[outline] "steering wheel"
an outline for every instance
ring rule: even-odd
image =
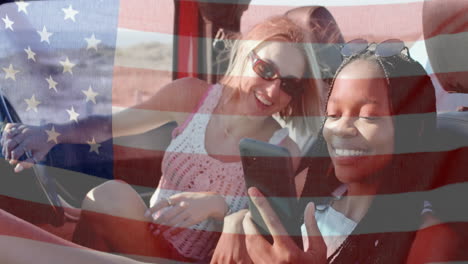
[[[18,201],[16,200],[31,201],[38,204],[44,217],[38,221],[45,221],[55,226],[59,226],[63,225],[65,219],[64,215],[64,211],[56,190],[56,186],[55,182],[48,172],[45,165],[39,164],[33,166],[32,170],[27,170],[17,175],[2,175],[2,178],[6,177],[8,182],[7,187],[3,189],[1,194],[11,199],[5,203],[7,208],[16,211],[12,213],[22,218],[32,218],[37,221],[37,217],[33,216],[36,212],[31,213],[28,207],[23,210],[16,210],[12,204],[11,200]],[[21,123],[21,120],[17,113],[5,96],[0,92],[0,122]],[[37,187],[42,190],[42,196],[37,197],[31,192],[37,192]],[[36,185],[31,188],[30,178],[35,179]],[[3,171],[13,171],[10,166],[0,169]],[[28,202],[24,202],[23,206],[29,207]],[[51,160],[49,153],[46,160]],[[5,179],[1,179],[4,183]],[[13,187],[8,185],[14,185]],[[21,192],[16,191],[21,190]],[[23,212],[28,212],[27,214]]]

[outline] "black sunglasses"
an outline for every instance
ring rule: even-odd
[[[281,77],[277,69],[274,64],[268,62],[263,60],[252,50],[249,55],[252,60],[252,67],[255,73],[260,77],[265,80],[269,81],[273,81],[280,78],[280,89],[284,92],[292,97],[296,97],[301,95],[304,90],[301,80],[293,77]]]
[[[378,43],[370,43],[364,39],[355,39],[348,42],[342,47],[341,51],[341,55],[345,57],[349,57],[354,55],[361,54],[370,49],[370,47],[375,45],[375,49],[373,51],[375,56],[384,57],[389,57],[401,54],[402,50],[406,50],[408,58],[410,57],[408,48],[405,46],[404,42],[398,39],[389,39],[377,44]]]

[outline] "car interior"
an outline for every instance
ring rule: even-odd
[[[0,207],[20,217],[69,240],[79,215],[79,209],[82,200],[90,189],[113,177],[112,174],[127,175],[120,179],[132,184],[146,202],[158,184],[161,173],[161,163],[164,151],[171,141],[171,132],[178,125],[172,122],[140,135],[116,138],[109,144],[114,144],[114,153],[119,152],[121,147],[129,146],[143,150],[143,154],[136,155],[130,151],[122,152],[117,163],[112,158],[100,159],[92,163],[80,163],[80,152],[86,154],[89,149],[71,144],[59,144],[48,155],[46,160],[35,166],[35,170],[26,170],[18,174],[14,173],[12,167],[2,158],[0,162],[0,168],[2,176]],[[226,56],[231,46],[229,38],[221,37],[221,35],[238,33],[244,12],[248,12],[249,1],[239,1],[235,4],[212,4],[205,2],[199,6],[199,16],[200,30],[204,32],[207,41],[199,44],[198,64],[202,73],[198,76],[214,84],[226,69],[227,61]],[[318,27],[324,29],[322,38],[317,41],[325,45],[317,52],[321,68],[326,80],[331,79],[342,59],[339,51],[342,43],[349,39],[342,35],[332,13],[322,6],[303,6],[287,10],[285,14],[293,19],[308,32]],[[438,113],[438,136],[432,144],[437,144],[439,151],[447,153],[446,157],[461,162],[464,149],[468,148],[468,112],[456,112]],[[3,124],[9,122],[22,122],[17,112],[18,106],[10,104],[8,95],[2,93],[0,104],[0,119]],[[111,171],[102,169],[99,177],[87,174],[85,170],[71,170],[77,167],[98,169],[113,163]],[[178,49],[184,47],[174,42],[174,72],[180,72],[179,68],[184,62],[177,58]],[[303,156],[313,156],[313,137],[302,148]],[[214,8],[219,10],[220,5],[224,7],[227,13],[219,16],[212,16]],[[180,28],[180,20],[175,19],[174,35]],[[177,15],[177,7],[182,1],[174,1]],[[224,18],[231,13],[232,19]],[[450,166],[459,166],[456,162]],[[455,168],[452,173],[458,173]],[[447,178],[448,183],[452,180]]]

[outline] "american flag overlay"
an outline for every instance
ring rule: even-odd
[[[73,1],[68,3],[60,1],[39,2],[19,2],[2,5],[1,14],[5,26],[2,30],[2,89],[24,123],[37,125],[50,122],[61,123],[70,121],[79,123],[81,119],[91,114],[110,114],[112,110],[112,85],[113,65],[117,32],[118,4],[108,6],[104,0],[92,4],[85,1]],[[82,151],[85,155],[80,158],[90,161],[112,157],[112,143],[98,144],[90,137],[89,152]],[[86,172],[97,176],[111,173],[111,167]],[[48,130],[52,140],[56,142],[61,134],[52,127]]]
[[[408,49],[407,53],[424,67],[435,86],[436,110],[439,131],[433,142],[422,148],[417,154],[429,153],[438,161],[414,165],[442,175],[426,190],[386,193],[379,196],[378,202],[386,206],[394,200],[402,204],[415,197],[421,200],[421,213],[433,212],[438,218],[425,227],[429,231],[450,233],[447,244],[443,239],[434,245],[428,242],[439,239],[425,233],[415,239],[426,241],[414,249],[410,259],[415,261],[426,253],[431,256],[420,262],[461,263],[468,260],[468,247],[461,242],[468,237],[467,175],[468,171],[468,118],[466,110],[468,106],[467,79],[468,55],[458,56],[462,46],[468,46],[468,12],[468,0],[446,0],[451,4],[460,5],[459,9],[428,31],[424,16],[426,1],[439,2],[444,0],[148,0],[74,0],[26,1],[20,0],[0,4],[0,93],[3,98],[0,104],[9,106],[10,114],[19,118],[23,124],[42,127],[49,143],[54,145],[49,154],[32,169],[17,173],[0,152],[0,249],[0,263],[64,263],[68,260],[72,263],[209,263],[214,254],[217,263],[224,263],[228,256],[221,257],[219,247],[234,248],[226,241],[242,232],[235,228],[222,235],[223,222],[218,219],[209,224],[180,228],[174,236],[195,230],[221,239],[215,252],[216,242],[198,250],[206,253],[204,258],[179,257],[177,246],[185,247],[190,237],[178,244],[153,230],[154,224],[145,222],[144,236],[134,227],[141,226],[142,217],[124,217],[92,209],[83,215],[80,207],[94,197],[86,196],[91,189],[110,180],[123,180],[137,192],[147,206],[160,181],[163,166],[175,174],[180,170],[199,171],[202,178],[211,165],[189,166],[177,159],[185,155],[204,161],[203,156],[210,158],[202,141],[203,151],[171,153],[165,151],[170,142],[180,134],[171,132],[179,125],[173,122],[141,135],[116,137],[100,142],[97,134],[82,132],[88,137],[80,145],[62,141],[65,132],[60,129],[63,124],[78,128],[90,116],[107,116],[130,109],[135,115],[166,112],[181,112],[169,103],[157,105],[141,104],[174,80],[183,77],[198,77],[214,84],[224,72],[216,72],[215,53],[218,28],[227,28],[235,34],[226,34],[224,41],[246,32],[264,20],[302,6],[324,6],[333,17],[341,33],[340,38],[330,43],[323,39],[311,44],[317,52],[331,44],[340,48],[348,41],[360,38],[376,43],[391,39],[400,39]],[[357,233],[371,250],[385,248],[389,236],[379,240],[378,234],[416,233],[414,226],[404,222],[406,211],[390,206],[393,211],[381,214],[401,215],[402,222],[359,228]],[[75,234],[89,228],[79,220],[84,215],[86,219],[103,219],[109,223],[128,231],[122,238],[124,248],[112,247],[98,241],[90,241],[95,237]],[[311,143],[316,135],[296,135],[291,129],[289,135],[298,143],[302,162],[300,168],[310,167],[296,178],[296,184],[312,184],[309,177],[320,170],[325,162],[309,159]],[[54,223],[48,199],[42,192],[36,177],[46,190],[59,193],[66,217]],[[442,67],[435,65],[428,56],[427,43],[440,43],[443,39],[454,53],[443,59]],[[337,230],[327,230],[325,242],[348,241]],[[178,186],[165,183],[168,189],[158,189],[157,194],[178,194]],[[429,254],[438,251],[435,247],[445,245],[453,247],[447,255]],[[0,115],[0,136],[9,120],[3,111]],[[239,15],[221,17],[217,14],[230,8]],[[221,194],[225,200],[236,200],[233,193]],[[333,201],[339,201],[346,190],[339,190]],[[315,247],[310,240],[304,239],[306,249]],[[105,199],[121,201],[117,193]],[[246,190],[241,190],[243,196],[247,210]],[[215,153],[229,158],[233,153]],[[348,226],[334,223],[338,230]],[[402,250],[397,246],[389,246],[389,250]],[[377,216],[381,211],[373,209],[372,213]],[[80,244],[95,246],[91,250]],[[172,147],[170,151],[177,152],[180,148]],[[386,263],[379,258],[374,263]],[[300,213],[300,224],[305,222]],[[451,225],[445,230],[444,222]],[[101,230],[93,226],[90,230]]]

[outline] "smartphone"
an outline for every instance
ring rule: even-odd
[[[240,141],[239,146],[246,185],[247,188],[256,187],[264,194],[273,210],[274,210],[285,228],[298,244],[302,244],[300,237],[300,228],[297,199],[294,181],[294,173],[292,164],[291,156],[287,148],[248,138],[245,138]],[[270,233],[263,219],[251,199],[249,197],[249,207],[253,220],[262,234],[272,243],[272,239]]]

